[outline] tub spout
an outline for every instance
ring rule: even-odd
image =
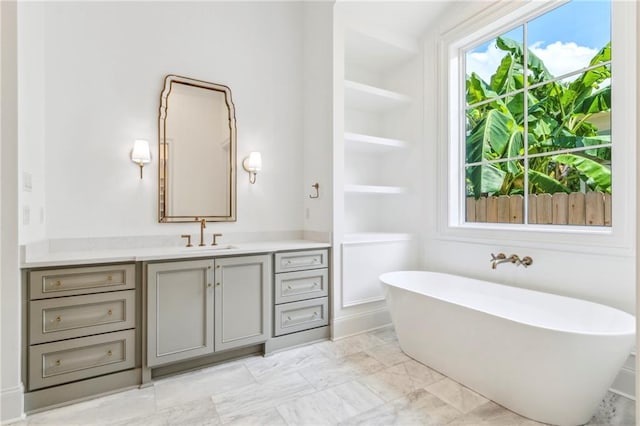
[[[496,269],[496,266],[501,263],[508,261],[505,254],[504,253],[500,253],[496,255],[495,256],[492,252],[491,254],[492,260],[491,258],[492,265],[492,269]]]

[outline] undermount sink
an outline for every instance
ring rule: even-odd
[[[209,245],[201,246],[195,245],[191,247],[179,247],[184,251],[218,251],[225,250],[236,249],[237,247],[233,245],[220,245],[212,246],[214,245]]]

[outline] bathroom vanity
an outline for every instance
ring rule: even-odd
[[[155,378],[253,354],[263,354],[329,337],[329,244],[297,240],[240,244],[223,248],[164,247],[98,252],[54,253],[23,262],[23,380],[25,384],[25,411],[32,411],[135,386],[150,386]]]

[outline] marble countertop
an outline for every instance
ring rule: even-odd
[[[26,257],[21,263],[21,268],[32,268],[120,262],[153,261],[158,260],[223,256],[278,252],[283,251],[328,248],[331,244],[306,240],[283,240],[281,241],[249,242],[234,244],[221,244],[216,247],[207,245],[203,247],[196,246],[190,247],[180,246],[133,248],[120,248],[70,251],[48,252]]]

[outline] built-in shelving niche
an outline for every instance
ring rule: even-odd
[[[415,98],[422,93],[418,72],[421,65],[417,41],[395,34],[384,34],[359,27],[345,29],[344,60],[345,69],[344,86],[344,223],[341,252],[342,274],[342,308],[364,305],[382,300],[383,296],[378,275],[389,270],[415,267],[415,240],[414,231],[416,198],[411,187],[415,182],[411,170],[416,160],[415,145],[420,133],[420,121],[421,102]]]

